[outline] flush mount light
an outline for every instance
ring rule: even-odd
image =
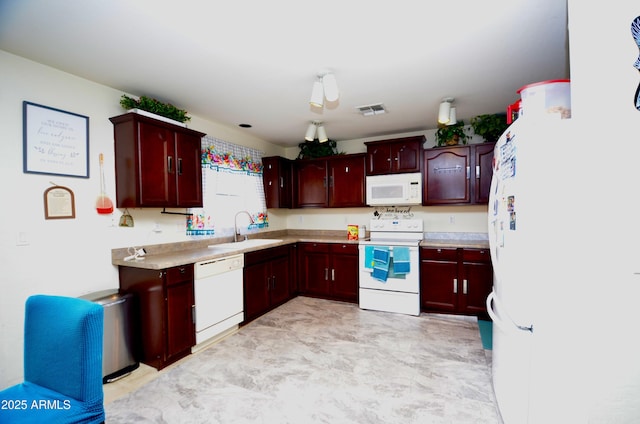
[[[438,123],[443,124],[449,124],[451,116],[450,117],[451,108],[451,104],[455,99],[451,97],[447,97],[443,99],[441,103],[440,102],[438,117]]]

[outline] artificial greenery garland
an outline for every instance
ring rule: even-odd
[[[123,94],[120,101],[120,105],[126,110],[133,109],[138,109],[165,117],[183,123],[190,120],[192,118],[187,115],[187,111],[178,108],[171,104],[163,103],[155,99],[145,96],[141,96],[139,100],[136,100]]]

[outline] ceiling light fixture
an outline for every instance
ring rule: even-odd
[[[456,108],[452,106],[450,109],[449,118],[449,122],[446,124],[449,125],[453,125],[457,123]]]
[[[319,78],[313,85],[311,97],[309,102],[311,106],[322,108],[324,100],[324,93],[322,81]]]
[[[324,142],[328,141],[328,139],[325,128],[321,123],[319,123],[317,129],[317,133],[318,139],[320,143],[324,143]]]
[[[316,137],[316,132],[318,137],[317,136],[318,140],[321,144],[329,140],[328,139],[324,125],[319,121],[312,121],[309,125],[305,134],[305,141],[313,141]]]
[[[325,71],[317,74],[318,79],[313,84],[311,97],[309,102],[311,106],[322,108],[324,105],[324,99],[330,102],[334,102],[338,100],[339,96],[339,92],[336,79],[334,74]]]
[[[317,127],[314,121],[311,123],[310,123],[307,129],[305,136],[305,140],[308,141],[312,141],[315,139],[315,135]]]
[[[330,102],[334,102],[338,100],[339,96],[339,92],[335,75],[331,73],[326,73],[322,78],[322,84],[324,89],[324,93],[326,100]]]
[[[447,97],[442,99],[444,100],[440,103],[438,115],[438,123],[441,124],[450,125],[451,117],[451,105],[454,100],[454,97]],[[455,115],[455,108],[453,108],[454,112]]]

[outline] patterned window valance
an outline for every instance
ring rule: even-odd
[[[261,160],[263,153],[258,150],[230,143],[210,137],[203,137],[202,160],[202,165],[214,169],[220,170],[225,169],[234,172],[244,172],[248,174],[262,174],[262,164]]]
[[[210,137],[206,136],[202,140],[201,151],[203,190],[203,208],[192,209],[193,215],[187,222],[187,235],[200,236],[218,236],[233,235],[235,213],[246,210],[251,216],[254,223],[245,223],[244,229],[253,230],[268,227],[268,218],[262,180],[262,160],[263,152]]]

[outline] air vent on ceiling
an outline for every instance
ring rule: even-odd
[[[382,103],[378,103],[380,104],[375,104],[356,107],[360,114],[364,116],[370,116],[379,115],[387,113],[386,109]]]

